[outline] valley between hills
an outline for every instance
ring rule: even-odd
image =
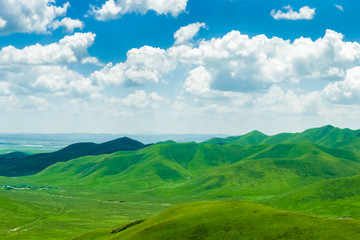
[[[73,144],[54,152],[36,154],[26,151],[13,152],[0,155],[0,239],[126,239],[130,240],[141,239],[147,240],[158,239],[360,239],[360,130],[342,129],[331,126],[326,126],[297,133],[283,133],[271,136],[255,131],[244,135],[224,138],[214,138],[198,143],[194,142],[178,143],[170,140],[146,145],[133,139],[125,137],[100,144],[87,142]]]

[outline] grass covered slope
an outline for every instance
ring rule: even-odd
[[[128,151],[137,150],[145,147],[145,145],[135,140],[125,137],[100,144],[90,143],[78,143],[70,145],[58,151],[50,153],[34,154],[36,155],[25,156],[20,153],[3,155],[0,155],[0,176],[22,176],[35,174],[52,165],[58,162],[65,162],[69,160],[89,155],[95,155],[108,154],[120,151]]]
[[[41,211],[45,211],[50,207],[44,204],[34,204],[22,201],[20,201],[0,196],[0,215],[2,219],[13,219],[13,221],[4,223],[5,222],[0,221],[0,229],[4,229],[8,228],[10,230],[22,225],[28,221],[33,221],[42,216]]]
[[[180,203],[209,200],[252,200],[281,209],[312,213],[335,218],[340,217],[360,218],[359,190],[360,180],[360,156],[357,150],[358,138],[356,131],[326,127],[319,129],[311,129],[299,134],[282,134],[270,137],[256,131],[249,133],[240,145],[236,137],[225,143],[210,142],[198,143],[177,143],[169,141],[145,147],[138,150],[122,151],[94,156],[85,156],[54,164],[35,175],[19,177],[0,177],[0,185],[36,187],[45,186],[48,190],[31,189],[23,190],[0,190],[1,215],[0,238],[15,239],[18,233],[22,239],[37,239],[46,232],[47,239],[70,239],[75,236],[97,229],[101,230],[84,235],[84,239],[142,239],[139,234],[154,232],[149,238],[156,236],[164,238],[165,230],[157,227],[166,226],[171,234],[196,239],[202,239],[197,232],[220,239],[228,239],[248,231],[254,239],[274,239],[278,238],[299,239],[335,239],[326,234],[333,231],[346,232],[343,236],[353,239],[359,238],[351,227],[356,221],[343,220],[335,221],[278,211],[256,204],[236,202],[206,202],[181,205],[154,218],[148,218]],[[307,228],[312,225],[316,226],[313,233]],[[149,219],[144,222],[134,222],[135,219]],[[114,230],[107,228],[125,223]],[[18,230],[9,232],[7,225]],[[348,228],[338,227],[345,222]],[[72,145],[76,150],[82,145]],[[280,224],[290,224],[280,229]],[[16,218],[22,220],[18,226]],[[9,154],[8,159],[15,157]],[[323,235],[317,237],[317,232]],[[303,222],[297,222],[304,218]]]
[[[327,148],[308,143],[268,145],[247,146],[186,143],[167,143],[154,145],[137,151],[118,152],[109,155],[89,156],[55,164],[36,175],[30,176],[26,179],[55,186],[93,189],[111,191],[120,191],[126,193],[138,193],[152,195],[194,195],[200,198],[210,198],[222,196],[239,196],[249,199],[253,197],[259,198],[281,194],[305,185],[333,178],[354,176],[360,173],[360,161],[357,155],[349,151]]]
[[[271,200],[264,201],[265,204],[273,206],[277,208],[306,212],[333,217],[338,217],[355,218],[360,219],[360,195],[360,175],[352,177],[332,179],[309,185],[303,187],[292,191],[276,198]]]
[[[307,142],[323,146],[333,148],[341,148],[355,151],[360,152],[360,130],[343,129],[337,128],[329,125],[322,127],[309,129],[299,133],[281,133],[276,135],[270,136],[264,134],[258,131],[253,131],[244,135],[235,137],[221,138],[215,138],[205,141],[208,143],[225,145],[226,144],[236,144],[244,146],[247,146],[263,144],[297,143]]]
[[[318,240],[325,239],[360,239],[360,222],[355,220],[344,220],[328,219],[312,216],[276,210],[257,203],[234,201],[227,201],[223,202],[198,202],[183,204],[170,209],[154,217],[145,220],[123,225],[111,230],[91,232],[75,239],[78,240],[99,239],[146,240],[166,240],[171,239],[176,240],[195,239],[199,240],[204,239],[273,239],[314,239]]]
[[[150,193],[163,194],[167,192],[180,195],[185,194],[205,194],[209,192],[212,196],[221,195],[227,191],[227,195],[269,195],[282,193],[304,185],[331,178],[351,176],[360,173],[360,164],[356,157],[348,153],[350,160],[338,158],[332,155],[329,149],[320,149],[316,146],[311,144],[292,144],[272,146],[258,146],[254,147],[228,146],[189,143],[185,144],[170,143],[156,145],[134,152],[122,152],[94,157],[85,157],[54,165],[37,175],[31,177],[29,179],[66,186],[72,185],[102,188],[128,192],[146,191]]]

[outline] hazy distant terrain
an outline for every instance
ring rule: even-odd
[[[178,142],[188,142],[192,141],[199,142],[204,141],[213,137],[226,137],[226,135],[220,134],[177,134],[159,135],[141,134],[137,135],[129,134],[89,134],[85,133],[67,134],[21,134],[23,133],[15,134],[8,134],[0,133],[0,153],[5,153],[16,150],[34,152],[48,152],[58,150],[67,146],[68,145],[79,142],[91,142],[100,143],[126,136],[137,140],[145,144],[156,143],[161,141],[172,140]]]

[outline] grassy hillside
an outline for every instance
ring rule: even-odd
[[[254,131],[244,135],[235,137],[221,138],[214,138],[207,141],[207,143],[218,144],[236,144],[246,146],[252,145],[267,144],[294,143],[298,143],[307,142],[316,144],[322,146],[333,148],[341,148],[355,151],[360,152],[360,130],[341,129],[329,125],[324,127],[308,129],[303,132],[299,133],[281,133],[273,136],[269,136],[262,133],[258,131]]]
[[[125,224],[113,229],[91,232],[75,239],[77,240],[98,239],[146,240],[191,239],[245,239],[314,239],[318,240],[325,239],[360,239],[360,221],[350,220],[333,220],[313,216],[276,210],[256,203],[233,201],[226,201],[224,202],[199,202],[183,204],[175,207],[145,221],[136,221],[129,224]]]
[[[101,154],[105,150],[113,149],[117,144],[102,145],[99,149],[92,144],[76,144],[48,156],[75,156],[67,153],[82,153],[91,149],[94,156],[90,155],[55,163],[35,175],[16,177],[0,177],[0,185],[25,186],[25,189],[0,190],[0,210],[3,225],[0,224],[0,238],[15,239],[19,233],[22,239],[38,239],[46,232],[47,239],[69,239],[75,236],[95,229],[106,228],[150,217],[176,204],[195,201],[214,200],[247,200],[256,201],[281,209],[311,213],[335,218],[340,217],[360,218],[359,189],[360,177],[359,132],[347,129],[341,129],[328,126],[293,134],[286,133],[268,137],[256,130],[244,136],[221,139],[213,139],[203,143],[177,143],[169,141],[149,146],[137,145],[140,149],[134,148],[123,151]],[[260,222],[269,219],[280,225],[280,220],[273,217],[277,215],[293,215],[262,207],[252,212],[241,211],[247,216]],[[295,224],[285,230],[272,225],[268,228],[285,238],[306,232],[303,228],[298,229]],[[195,205],[182,205],[176,214],[193,212],[209,211],[207,203],[203,207]],[[218,224],[218,232],[239,234],[238,230],[232,230],[230,220],[225,219],[223,224]],[[90,239],[95,239],[95,235],[104,238],[123,236],[127,230],[122,233],[107,234],[110,230],[89,233]],[[160,226],[161,222],[155,223],[146,221],[135,226],[124,225],[120,228],[136,229],[149,223]],[[219,203],[219,211],[214,215],[222,217],[221,212],[230,214],[227,209],[241,209],[236,207],[224,207]],[[274,239],[273,235],[256,231],[251,236],[256,239],[258,233],[265,234],[263,238]],[[20,155],[3,155],[5,162]],[[313,232],[305,239],[321,239]],[[263,218],[258,219],[254,212],[264,212]],[[189,233],[202,232],[202,225]],[[210,209],[216,209],[218,204],[212,203]],[[221,239],[233,235],[217,235]],[[178,217],[173,210],[168,215]],[[291,217],[281,220],[291,223]],[[212,233],[214,226],[204,232]],[[42,191],[40,186],[45,186],[47,190]],[[314,228],[325,234],[325,230]],[[195,219],[202,216],[194,214]],[[337,231],[348,231],[346,228]]]
[[[97,155],[114,153],[118,151],[133,150],[137,150],[145,147],[145,145],[130,138],[124,137],[100,144],[90,143],[76,143],[55,152],[38,154],[27,156],[20,153],[15,153],[0,155],[0,175],[5,176],[20,176],[36,174],[47,167],[58,162],[65,162],[71,159],[77,158],[88,155]]]
[[[264,203],[278,208],[296,211],[308,212],[320,215],[334,217],[334,216],[341,217],[347,217],[360,219],[360,175],[346,178],[338,178],[320,182],[297,189],[271,200],[264,201]]]
[[[2,219],[11,220],[6,222],[0,221],[0,235],[16,231],[20,227],[24,226],[30,222],[34,222],[44,217],[44,213],[51,211],[53,207],[51,203],[44,203],[38,204],[25,201],[21,201],[1,196],[0,197],[0,214]]]
[[[101,192],[87,191],[83,188],[83,192],[71,191],[64,189],[38,190],[16,190],[6,191],[0,189],[0,239],[10,239],[33,240],[45,239],[48,240],[56,239],[60,240],[67,239],[71,239],[77,235],[82,234],[98,228],[105,228],[114,226],[141,218],[147,218],[165,210],[169,208],[168,204],[172,204],[179,200],[173,201],[162,198],[148,198],[144,196],[127,196],[120,193],[112,192]]]
[[[150,195],[195,195],[201,198],[226,197],[237,196],[245,199],[260,198],[266,198],[285,193],[299,187],[332,178],[347,177],[360,174],[360,161],[357,155],[349,151],[326,148],[309,143],[249,146],[185,143],[181,144],[173,143],[164,143],[155,145],[136,151],[119,152],[107,155],[95,156],[89,156],[55,164],[36,175],[25,178],[30,181],[43,182],[53,185],[80,189],[85,188],[110,191],[119,191],[127,193],[140,193]]]

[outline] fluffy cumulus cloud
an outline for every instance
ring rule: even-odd
[[[173,58],[178,60],[183,65],[193,66],[194,65],[203,66],[211,75],[211,88],[223,91],[238,91],[242,92],[257,91],[269,88],[272,84],[284,82],[295,83],[300,82],[305,79],[326,79],[332,81],[338,80],[345,76],[346,70],[360,64],[360,44],[353,42],[344,42],[341,34],[328,30],[323,38],[320,38],[315,41],[307,38],[300,38],[292,42],[278,38],[268,38],[262,34],[251,38],[237,31],[233,31],[220,38],[200,42],[198,46],[194,47],[190,46],[175,46],[167,50],[168,58]]]
[[[137,49],[133,49],[128,52],[126,61],[115,64],[108,64],[102,69],[93,73],[90,78],[101,85],[108,85],[137,86],[152,83],[166,82],[169,75],[175,76],[183,80],[183,89],[179,96],[174,103],[173,111],[198,107],[205,112],[219,112],[223,113],[238,112],[238,109],[251,109],[251,111],[301,114],[326,114],[333,103],[350,104],[356,104],[358,99],[360,72],[358,68],[360,64],[360,44],[356,42],[348,42],[343,40],[343,35],[331,30],[327,30],[324,36],[316,40],[302,37],[291,41],[275,37],[269,38],[263,35],[257,35],[252,38],[237,31],[232,31],[221,37],[208,40],[195,41],[189,45],[189,41],[203,25],[197,23],[180,29],[175,40],[176,44],[167,49],[154,48],[147,46]],[[298,90],[283,90],[280,85],[287,83],[297,89],[301,88],[303,81],[319,81],[328,86],[312,92],[297,92]],[[190,34],[185,35],[187,27],[196,29]]]
[[[211,75],[203,66],[199,66],[189,72],[189,76],[186,80],[183,87],[184,87],[185,92],[188,93],[198,96],[203,96],[207,95],[210,91],[211,85],[212,76]]]
[[[321,93],[316,91],[305,94],[296,94],[293,90],[283,91],[279,86],[273,85],[265,94],[261,95],[254,99],[253,105],[261,111],[267,112],[284,113],[307,114],[322,114],[324,110],[324,106],[325,104],[322,98]]]
[[[97,94],[98,90],[92,83],[91,81],[80,74],[74,71],[69,70],[67,67],[53,66],[40,66],[36,68],[36,72],[34,75],[34,79],[29,82],[29,86],[31,87],[33,91],[48,93],[52,95],[59,96],[63,96],[68,95],[77,96],[87,94],[85,95]]]
[[[261,93],[268,92],[274,85],[287,84],[298,86],[304,81],[325,81],[334,83],[333,88],[344,90],[346,85],[339,85],[344,78],[349,75],[348,70],[360,65],[360,44],[356,42],[347,42],[343,40],[343,35],[331,30],[327,30],[324,36],[314,41],[309,38],[298,38],[292,42],[277,37],[269,38],[264,35],[258,35],[251,38],[237,31],[232,31],[220,38],[198,41],[188,45],[189,41],[203,25],[197,23],[180,29],[175,40],[176,44],[167,49],[163,49],[147,46],[137,49],[133,49],[128,52],[126,61],[115,64],[109,63],[102,69],[93,73],[89,78],[100,85],[107,85],[138,86],[150,83],[156,83],[167,82],[167,77],[175,75],[183,80],[183,93],[199,98],[216,99],[234,99],[239,103],[249,102],[248,98],[244,101],[244,93],[256,100]],[[293,92],[284,93],[282,99],[294,99],[299,97],[299,101],[288,101],[297,104],[304,100],[311,102],[314,96],[324,96],[320,88],[318,93],[305,97],[305,95],[297,95]],[[187,29],[196,29],[186,36]],[[300,112],[307,107],[302,107],[296,112]]]
[[[199,122],[193,127],[205,127],[202,121],[210,116],[223,116],[210,122],[221,125],[229,119],[236,120],[231,127],[243,116],[262,117],[273,114],[311,116],[343,115],[352,112],[360,100],[360,43],[345,41],[343,35],[328,29],[323,36],[315,40],[301,37],[292,41],[276,37],[269,38],[264,35],[250,37],[238,31],[232,31],[218,38],[196,40],[196,33],[206,25],[202,23],[194,23],[179,29],[174,35],[174,44],[166,49],[148,46],[129,50],[125,61],[101,65],[96,58],[88,55],[88,48],[94,43],[95,33],[77,33],[65,37],[57,42],[46,45],[37,44],[20,49],[10,46],[0,49],[0,106],[8,111],[12,109],[31,108],[42,110],[48,109],[60,102],[65,110],[68,105],[75,115],[80,112],[93,117],[99,113],[130,119],[134,122],[156,118],[169,119],[169,123],[184,123]],[[98,65],[97,69],[87,75],[79,73],[70,66],[92,64]],[[172,87],[171,97],[157,93],[156,89],[163,93],[168,88]],[[317,89],[308,90],[302,87],[312,81]],[[342,106],[335,112],[330,109],[335,106]],[[205,129],[210,129],[217,126],[213,125]]]
[[[299,9],[299,11],[294,11],[292,7],[289,5],[282,8],[286,11],[278,10],[273,10],[271,11],[271,15],[274,19],[278,20],[282,19],[287,20],[310,20],[314,18],[315,14],[315,8],[311,8],[307,6],[305,6]]]
[[[165,50],[158,48],[156,48],[145,46],[139,49],[132,49],[127,54],[127,60],[123,63],[119,63],[115,65],[111,63],[107,64],[104,68],[99,71],[94,72],[91,76],[92,79],[100,84],[119,84],[127,86],[136,86],[148,83],[158,83],[163,76],[165,74],[174,69],[175,65],[173,61],[168,58]]]
[[[75,71],[69,69],[65,66],[39,65],[17,65],[12,67],[10,66],[0,68],[0,75],[2,79],[12,80],[0,84],[0,86],[4,87],[3,91],[0,91],[0,95],[17,96],[35,96],[47,98],[66,96],[73,97],[96,97],[98,94],[99,88],[93,85],[90,79],[86,78]]]
[[[28,46],[22,49],[18,49],[12,46],[3,47],[0,51],[0,96],[9,101],[9,105],[15,104],[15,109],[28,108],[32,105],[37,109],[42,110],[47,109],[43,106],[51,106],[51,101],[44,102],[43,99],[49,100],[54,97],[70,97],[72,98],[83,97],[96,98],[99,94],[99,87],[95,86],[92,81],[74,70],[70,70],[68,65],[73,63],[80,64],[86,62],[98,63],[97,59],[88,55],[87,49],[93,44],[96,35],[92,33],[74,33],[76,34],[66,36],[55,43],[44,45],[39,44]]]
[[[177,16],[186,9],[187,3],[188,0],[126,0],[128,1],[120,0],[107,0],[101,7],[95,6],[91,6],[90,15],[94,15],[96,20],[102,21],[106,21],[120,18],[123,15],[127,13],[136,12],[143,14],[145,14],[150,10],[154,11],[158,14],[170,14],[173,16]]]
[[[61,6],[56,6],[55,1],[51,0],[2,0],[0,3],[0,14],[1,18],[0,23],[0,34],[9,34],[17,32],[22,33],[46,33],[49,29],[56,18],[66,15],[67,9],[70,5],[69,2],[67,2]]]
[[[85,57],[81,59],[81,63],[86,64],[92,64],[100,66],[104,66],[104,64],[99,61],[98,58],[94,57]]]
[[[148,93],[144,90],[138,90],[124,97],[113,96],[106,93],[108,84],[122,84],[126,86],[137,86],[152,82],[159,82],[164,72],[170,71],[171,65],[166,57],[166,51],[159,48],[154,48],[146,46],[139,49],[134,49],[128,52],[126,62],[114,65],[108,64],[98,71],[86,76],[69,67],[81,64],[91,64],[102,65],[97,58],[89,55],[87,50],[94,43],[95,33],[76,33],[64,37],[57,42],[46,45],[37,44],[20,49],[10,46],[5,47],[0,50],[0,104],[2,109],[1,101],[7,102],[8,110],[15,109],[32,109],[36,111],[44,111],[54,104],[60,103],[66,105],[76,113],[89,108],[88,112],[97,112],[101,107],[117,115],[125,113],[129,116],[135,111],[144,112],[158,107],[165,99],[155,92]]]
[[[186,26],[182,27],[177,31],[176,31],[174,35],[175,41],[175,45],[184,44],[185,44],[192,40],[197,33],[199,32],[200,28],[204,28],[206,27],[205,23],[201,23],[197,22],[198,23],[193,23]]]
[[[63,18],[60,22],[59,20],[54,21],[51,25],[54,30],[58,29],[60,27],[64,27],[67,33],[73,33],[74,31],[74,29],[78,28],[81,30],[83,29],[84,25],[85,24],[81,21],[77,19],[76,20],[69,18],[65,17],[67,18]]]
[[[328,100],[335,103],[346,104],[360,104],[360,66],[347,70],[346,76],[344,80],[331,83],[324,88],[323,93]]]
[[[93,43],[96,35],[92,33],[75,33],[74,35],[66,36],[58,42],[47,45],[41,45],[39,44],[28,46],[22,49],[18,49],[12,46],[3,47],[0,51],[0,63],[8,65],[9,64],[48,64],[71,63],[77,62],[84,58],[88,57],[87,54],[87,50]]]

